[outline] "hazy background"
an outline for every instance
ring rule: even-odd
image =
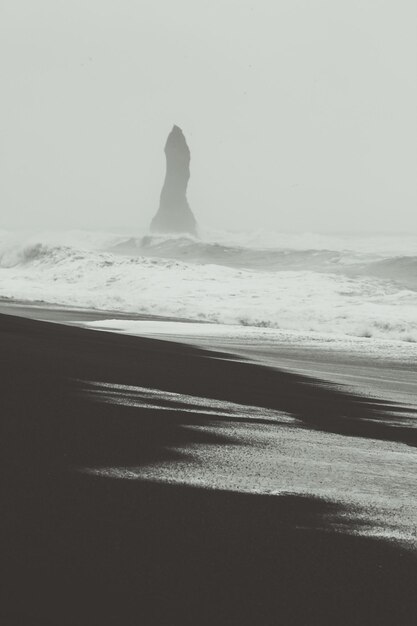
[[[189,200],[199,222],[219,228],[266,228],[307,231],[417,231],[417,124],[416,41],[417,5],[414,0],[135,0],[0,0],[0,212],[0,228],[91,228],[134,231],[145,227],[156,210],[165,169],[163,145],[174,122],[183,128],[192,153]]]

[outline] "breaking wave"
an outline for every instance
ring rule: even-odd
[[[128,239],[113,246],[112,251],[117,254],[142,255],[147,257],[176,259],[186,263],[211,264],[229,267],[268,271],[305,270],[332,273],[343,273],[350,276],[361,275],[368,275],[396,281],[403,286],[412,289],[417,289],[417,256],[396,256],[388,259],[375,252],[354,251],[347,248],[340,250],[314,248],[310,249],[268,248],[247,247],[216,242],[207,242],[188,237],[145,237],[138,239]]]
[[[162,315],[211,322],[344,335],[417,341],[417,256],[412,254],[412,245],[407,249],[408,255],[396,254],[401,247],[397,241],[389,248],[387,239],[365,246],[363,240],[319,238],[304,239],[305,249],[300,236],[281,236],[280,246],[266,245],[258,240],[243,245],[243,237],[208,237],[202,240],[185,237],[142,237],[134,239],[119,235],[66,233],[65,237],[46,235],[22,239],[0,232],[0,297],[13,299],[154,315]]]

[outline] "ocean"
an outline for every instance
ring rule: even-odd
[[[417,236],[288,234],[268,232],[239,233],[204,231],[199,239],[190,237],[154,237],[139,233],[133,237],[102,232],[16,233],[0,231],[0,298],[4,300],[45,303],[139,314],[167,316],[236,328],[240,327],[251,333],[267,329],[299,339],[312,338],[366,339],[369,345],[375,340],[417,344]]]

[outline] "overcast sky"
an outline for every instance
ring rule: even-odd
[[[135,233],[149,222],[157,208],[165,171],[164,142],[174,122],[182,128],[191,150],[190,203],[199,222],[217,228],[258,228],[305,231],[417,231],[417,45],[416,40],[417,2],[409,0],[0,0],[0,212],[0,228],[94,228]]]

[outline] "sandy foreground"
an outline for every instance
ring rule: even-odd
[[[5,428],[4,446],[6,486],[6,624],[415,624],[417,619],[416,582],[417,400],[416,363],[317,348],[198,337],[150,332],[147,338],[78,327],[108,321],[110,313],[3,305],[0,310],[2,416]]]

